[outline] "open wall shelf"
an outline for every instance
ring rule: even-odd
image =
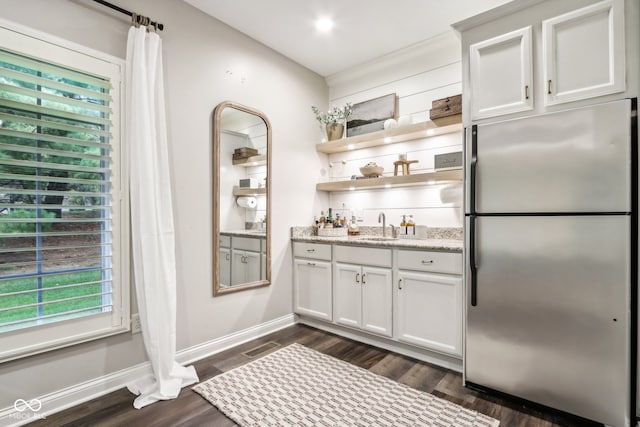
[[[255,166],[266,165],[266,155],[259,155],[241,159],[233,160],[233,165],[237,166],[246,167],[251,167]]]
[[[323,153],[330,154],[402,142],[452,133],[458,132],[462,131],[461,116],[457,115],[442,119],[438,119],[437,124],[432,121],[423,122],[391,129],[379,131],[328,142],[316,144],[316,151]]]
[[[233,195],[237,197],[242,196],[253,196],[266,195],[266,188],[253,188],[237,187],[237,186],[233,188]]]
[[[341,181],[320,183],[316,184],[316,191],[322,191],[333,192],[359,190],[380,189],[408,187],[415,186],[421,186],[433,184],[440,184],[446,182],[460,182],[463,178],[463,169],[454,169],[452,170],[438,171],[413,175],[393,176]]]

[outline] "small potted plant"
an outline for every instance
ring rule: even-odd
[[[327,137],[329,141],[342,138],[344,132],[344,128],[346,120],[352,113],[352,104],[347,102],[343,108],[339,108],[334,106],[326,113],[320,112],[316,106],[310,106],[320,124],[324,124],[326,129]]]

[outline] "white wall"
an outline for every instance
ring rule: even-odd
[[[462,93],[460,41],[451,31],[350,70],[328,77],[327,81],[330,89],[330,105],[342,106],[347,102],[357,103],[392,93],[398,97],[397,116],[410,116],[414,123],[428,121],[431,101]],[[388,223],[398,225],[403,215],[413,215],[417,224],[438,227],[462,227],[462,184],[442,184],[407,188],[331,193],[329,200],[330,207],[340,213],[359,212],[365,225],[377,225],[378,212],[384,212]],[[433,172],[435,154],[462,151],[462,132],[386,146],[329,155],[327,165],[322,175],[325,181],[338,181],[348,179],[353,175],[360,175],[359,167],[372,161],[384,167],[384,176],[393,175],[394,169],[393,163],[400,153],[407,153],[408,160],[420,160],[417,164],[411,164],[411,173]]]
[[[327,89],[324,79],[179,0],[131,0],[116,2],[165,24],[163,36],[170,150],[177,239],[177,269],[178,273],[177,348],[184,349],[292,313],[291,257],[289,240],[291,224],[305,224],[327,199],[315,194],[315,183],[320,177],[308,172],[321,170],[320,158],[313,149],[318,127],[308,106],[327,104]],[[273,126],[272,227],[272,286],[216,298],[212,298],[211,245],[211,121],[213,108],[225,99],[251,106],[265,113]],[[29,399],[138,364],[146,360],[140,335],[121,334],[116,336],[11,362],[0,364],[0,409],[11,406],[17,398]],[[124,57],[128,27],[127,18],[92,2],[76,0],[2,0],[2,17],[119,57]]]

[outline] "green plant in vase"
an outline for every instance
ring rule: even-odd
[[[352,103],[346,103],[344,107],[340,108],[333,106],[328,112],[320,112],[318,108],[314,106],[310,106],[319,123],[324,124],[326,129],[327,137],[329,141],[342,138],[344,132],[344,128],[346,120],[352,113]]]

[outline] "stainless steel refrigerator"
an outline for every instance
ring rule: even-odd
[[[636,100],[627,99],[594,106],[469,127],[465,137],[465,287],[467,295],[464,370],[465,385],[493,392],[499,392],[611,426],[629,426],[635,413],[635,364],[636,329],[637,233],[636,202],[637,186],[636,157],[637,133]]]

